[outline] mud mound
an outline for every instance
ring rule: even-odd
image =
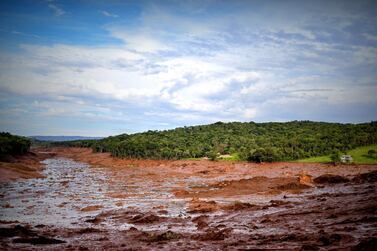
[[[301,174],[300,176],[299,174],[299,183],[305,185],[312,187],[314,187],[313,180],[312,181],[312,176],[310,175],[305,174]]]
[[[207,224],[208,216],[202,215],[200,216],[199,216],[193,219],[192,222],[196,223],[197,229],[200,230],[205,228],[208,227],[208,222]]]
[[[227,205],[223,206],[222,209],[232,211],[244,210],[251,209],[258,209],[259,207],[259,206],[248,203],[237,201],[234,202],[234,203]]]
[[[312,187],[304,184],[299,183],[301,182],[292,182],[290,183],[289,183],[277,186],[278,187],[275,187],[276,189],[285,191],[288,190],[298,190],[311,188]]]
[[[194,240],[195,239],[203,241],[216,241],[223,240],[229,236],[232,230],[228,228],[221,230],[213,229],[209,229],[203,234],[198,235],[194,236]]]
[[[160,219],[160,217],[151,213],[146,213],[148,214],[141,214],[133,216],[129,221],[131,223],[138,224],[142,224],[158,222]]]
[[[184,191],[175,192],[175,196],[180,197],[194,197],[199,198],[222,197],[232,197],[242,195],[254,194],[261,193],[269,193],[278,194],[284,191],[295,192],[299,192],[303,189],[311,188],[308,186],[300,183],[299,178],[295,177],[282,177],[270,178],[263,176],[258,176],[250,179],[230,180],[223,181],[204,187],[197,187],[192,189],[192,191]]]
[[[318,184],[333,184],[349,182],[349,179],[346,178],[342,176],[338,175],[328,174],[324,174],[314,179],[314,182]]]
[[[376,182],[377,180],[377,171],[374,171],[370,172],[357,175],[352,179],[352,181],[357,183],[372,182]]]
[[[219,209],[219,208],[218,204],[214,201],[204,201],[194,198],[190,203],[188,210],[188,213],[206,213],[215,211]]]

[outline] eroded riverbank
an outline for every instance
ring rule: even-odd
[[[91,250],[95,248],[110,250],[129,249],[160,249],[164,250],[181,249],[235,250],[242,249],[324,250],[333,249],[353,249],[362,243],[369,245],[375,244],[377,232],[376,166],[336,166],[290,163],[276,163],[269,165],[259,165],[240,162],[182,161],[151,161],[114,159],[105,154],[94,154],[86,149],[54,149],[56,157],[45,159],[44,179],[31,179],[1,184],[1,229],[0,234],[2,249],[64,249]]]

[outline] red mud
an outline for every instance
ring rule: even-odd
[[[34,152],[36,151],[31,151],[24,155],[20,156],[9,156],[4,160],[0,161],[0,182],[8,182],[14,180],[20,179],[39,178],[45,177],[40,173],[43,169],[43,165],[39,162],[45,159],[55,155],[52,153],[45,153],[40,151]]]
[[[241,162],[215,161],[202,160],[198,161],[167,161],[116,159],[105,153],[95,154],[88,149],[72,148],[54,148],[45,151],[92,165],[92,169],[99,168],[103,176],[91,183],[99,186],[100,195],[109,200],[114,200],[112,206],[96,204],[90,205],[78,198],[79,193],[60,196],[69,196],[79,216],[76,226],[65,227],[55,224],[49,225],[37,224],[29,225],[25,222],[0,221],[0,248],[4,250],[30,250],[34,249],[71,250],[182,250],[363,250],[373,250],[377,242],[377,165],[332,165],[304,163],[283,163],[257,164]],[[68,174],[59,183],[63,191],[72,185]],[[64,210],[71,205],[70,201],[58,204],[58,210]]]

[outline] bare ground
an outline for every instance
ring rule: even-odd
[[[241,162],[184,161],[127,160],[113,158],[104,153],[94,154],[89,149],[71,148],[39,149],[44,154],[54,155],[90,164],[92,168],[76,168],[73,174],[69,168],[56,178],[52,172],[42,173],[46,178],[38,183],[32,179],[25,183],[8,182],[1,186],[2,218],[0,224],[0,248],[6,250],[30,250],[34,249],[69,250],[188,250],[196,249],[203,250],[374,250],[377,245],[377,165],[340,165],[336,166],[320,164],[290,163],[256,164]],[[49,217],[56,218],[56,222],[48,221]],[[63,166],[71,163],[62,161]],[[41,187],[48,188],[41,192]],[[26,193],[29,200],[24,199]]]

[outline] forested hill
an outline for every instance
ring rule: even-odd
[[[11,134],[6,132],[0,132],[0,159],[2,159],[10,155],[19,155],[24,154],[29,150],[31,143],[31,142],[28,138],[14,135]]]
[[[246,123],[237,122],[227,123],[218,122],[210,125],[193,126],[161,131],[150,131],[128,135],[124,134],[105,138],[100,140],[90,140],[66,142],[61,144],[72,146],[83,146],[92,147],[95,152],[111,152],[113,156],[122,157],[164,159],[198,158],[206,156],[212,158],[218,154],[233,154],[244,160],[261,161],[269,161],[292,160],[309,157],[329,154],[335,151],[345,151],[356,147],[377,143],[377,121],[363,124],[348,124],[300,121],[280,123],[256,123],[252,122]]]

